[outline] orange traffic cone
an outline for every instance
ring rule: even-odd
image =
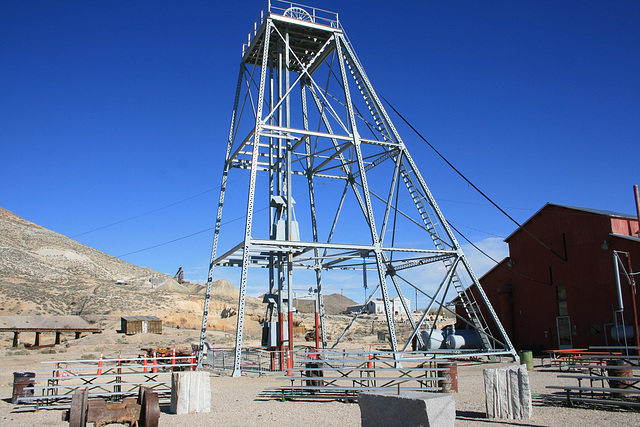
[[[172,367],[172,371],[174,370],[174,366],[176,361],[176,352],[175,345],[173,346],[171,362]]]
[[[152,373],[158,373],[157,368],[156,352],[154,349],[153,354],[153,364]]]
[[[102,369],[103,363],[102,358],[103,360],[103,350],[101,350],[100,358],[98,364],[97,376],[102,374]]]
[[[373,359],[372,348],[372,346],[370,345],[368,360],[369,358],[369,362],[367,364],[368,369],[373,369],[373,362],[370,361]]]
[[[147,358],[146,354],[142,356],[143,360],[143,364],[144,368],[143,367],[143,372],[148,372],[147,363]]]
[[[289,350],[287,350],[286,358],[287,360],[287,375],[290,376],[292,375],[292,370],[291,372],[292,364],[292,358],[291,351]]]

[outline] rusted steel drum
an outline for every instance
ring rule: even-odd
[[[458,392],[458,382],[457,367],[457,363],[453,362],[442,362],[437,364],[438,368],[446,368],[446,371],[439,371],[438,375],[441,379],[438,381],[438,385],[443,393],[454,393]]]
[[[307,362],[305,365],[306,369],[304,372],[304,376],[311,378],[311,379],[306,380],[306,386],[324,386],[324,381],[320,379],[312,379],[315,377],[323,377],[323,373],[322,369],[323,365],[322,363],[312,362]]]
[[[607,360],[607,365],[617,367],[613,369],[608,369],[608,376],[614,378],[608,380],[610,388],[619,389],[624,389],[631,388],[633,383],[632,379],[633,373],[631,368],[631,364],[627,362],[616,360]],[[623,392],[621,393],[615,393],[621,396],[628,394]],[[620,377],[625,378],[629,378],[629,380],[623,379],[619,379]]]
[[[33,388],[35,385],[35,373],[31,372],[20,373],[18,372],[14,372],[14,377],[12,398],[11,403],[16,404],[19,398],[33,396],[34,392]]]

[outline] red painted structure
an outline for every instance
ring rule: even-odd
[[[519,350],[535,350],[587,347],[597,345],[616,345],[610,335],[618,302],[613,250],[630,253],[631,271],[640,272],[640,241],[637,217],[613,212],[548,203],[505,240],[509,246],[509,256],[482,277],[480,282],[515,348]],[[628,326],[633,325],[634,314],[631,288],[625,278],[620,277],[624,304],[624,323]],[[623,258],[627,272],[629,268],[627,260]],[[640,276],[636,276],[636,283],[640,286]],[[635,345],[635,339],[630,339],[629,345]],[[462,315],[461,307],[457,307],[458,314]]]

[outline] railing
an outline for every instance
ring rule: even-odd
[[[332,28],[340,28],[340,25],[337,13],[317,8],[296,3],[277,0],[268,0],[262,9],[253,24],[252,30],[248,34],[247,41],[242,48],[243,55],[260,28],[265,18],[270,14],[282,16],[290,16],[298,19],[302,19],[316,24],[328,26]]]
[[[175,371],[190,370],[195,369],[195,356],[143,357],[87,360],[49,361],[41,362],[45,364],[53,364],[53,368],[36,370],[36,372],[51,372],[51,376],[35,376],[28,388],[28,392],[18,398],[17,403],[30,405],[39,408],[51,407],[60,408],[68,408],[74,392],[81,388],[87,388],[89,397],[101,397],[113,401],[120,401],[126,397],[134,397],[138,395],[139,387],[143,385],[158,393],[161,402],[168,402],[171,391],[171,374]]]
[[[280,372],[286,370],[287,366],[287,357],[290,353],[286,350],[282,351],[270,351],[259,348],[242,348],[241,363],[242,371],[263,374],[269,372]],[[205,364],[207,368],[218,370],[230,370],[234,369],[235,353],[235,349],[221,348],[210,348],[207,352],[207,356]],[[302,366],[307,361],[312,360],[309,355],[309,350],[305,348],[301,348],[293,351],[291,359],[294,366]]]
[[[276,15],[287,16],[299,10],[306,12],[311,22],[335,28],[339,28],[338,14],[333,12],[313,7],[286,1],[273,0],[267,4],[269,8],[269,12]]]
[[[435,362],[446,360],[464,359],[478,355],[477,350],[473,349],[460,349],[455,351],[445,350],[438,350],[407,352],[381,351],[363,348],[339,349],[322,349],[318,350],[308,347],[301,347],[293,351],[290,365],[287,364],[288,351],[270,351],[259,348],[246,348],[242,350],[241,361],[242,371],[263,374],[271,372],[283,372],[303,368],[309,363],[321,362],[329,363],[334,367],[346,368],[359,366],[365,360],[390,368],[405,364],[409,366],[429,362]],[[224,371],[234,370],[235,350],[228,348],[209,348],[204,364],[206,368]],[[494,353],[483,353],[484,356],[501,356],[500,352]]]
[[[451,374],[452,365],[449,361],[443,366],[436,359],[414,357],[403,366],[399,365],[395,357],[390,356],[390,352],[381,352],[363,349],[346,351],[312,351],[308,353],[309,359],[299,361],[298,365],[286,370],[286,376],[277,378],[289,384],[267,388],[274,393],[274,397],[284,400],[295,399],[342,399],[346,402],[357,400],[359,392],[395,390],[431,392],[451,390],[453,386]]]

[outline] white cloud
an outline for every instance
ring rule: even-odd
[[[463,244],[462,248],[475,274],[479,278],[496,265],[494,261],[490,259],[469,244]],[[502,238],[494,237],[490,237],[475,243],[474,244],[498,262],[508,256],[508,245],[504,242]]]

